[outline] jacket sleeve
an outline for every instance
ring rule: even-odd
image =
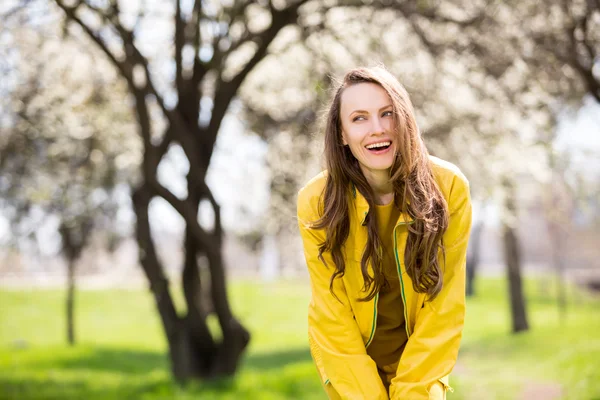
[[[443,275],[443,288],[434,300],[425,302],[415,321],[414,329],[408,341],[400,360],[396,375],[391,381],[390,390],[390,399],[395,400],[407,399],[416,400],[444,400],[447,386],[447,376],[452,370],[457,358],[464,323],[465,307],[465,280],[466,254],[471,222],[471,205],[468,181],[460,174],[454,177],[448,202],[450,215],[448,227],[443,237],[443,242],[445,249],[445,261],[442,265]],[[444,256],[440,254],[440,260],[443,262]]]
[[[330,398],[358,399],[389,399],[378,373],[374,361],[367,355],[364,343],[350,305],[342,278],[334,279],[333,290],[338,299],[331,294],[329,286],[334,267],[330,253],[323,253],[327,266],[319,258],[319,245],[325,241],[325,231],[311,228],[311,222],[318,218],[318,214],[309,201],[300,191],[298,199],[298,221],[304,249],[304,253],[309,273],[312,293],[308,316],[309,343],[311,348],[311,353],[325,388]]]

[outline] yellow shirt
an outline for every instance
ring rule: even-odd
[[[372,341],[367,348],[367,354],[375,361],[380,376],[387,391],[391,380],[395,375],[398,363],[407,341],[407,337],[399,277],[395,258],[393,237],[395,224],[399,217],[400,213],[393,200],[389,205],[377,205],[375,209],[378,223],[378,230],[383,246],[383,269],[387,284],[380,291],[377,306],[377,321],[375,333]]]

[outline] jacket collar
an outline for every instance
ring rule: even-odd
[[[355,202],[356,214],[357,220],[360,220],[361,225],[365,225],[367,216],[370,210],[369,204],[366,199],[357,189],[353,182],[352,184],[351,182],[353,198]],[[409,224],[415,221],[408,213],[400,213],[400,215],[396,225],[401,224]]]

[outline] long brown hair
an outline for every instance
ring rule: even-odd
[[[397,79],[384,68],[378,67],[353,69],[347,73],[335,91],[326,117],[324,154],[328,172],[326,184],[321,198],[323,215],[314,225],[314,229],[326,229],[326,241],[319,246],[319,257],[324,263],[323,252],[330,252],[336,268],[331,278],[330,289],[333,294],[333,280],[344,275],[345,267],[342,249],[348,237],[350,228],[349,199],[354,188],[364,196],[371,210],[375,209],[375,195],[362,172],[358,161],[352,154],[348,146],[343,146],[340,113],[342,93],[346,87],[361,83],[375,83],[386,91],[392,103],[394,134],[398,144],[394,162],[391,168],[390,178],[394,191],[394,200],[398,208],[414,220],[408,226],[409,231],[404,260],[406,270],[412,280],[415,291],[428,294],[432,299],[441,291],[443,278],[437,251],[443,249],[442,237],[448,225],[448,206],[433,176],[427,151],[416,123],[413,107],[407,92]],[[361,259],[361,269],[364,280],[365,301],[373,299],[386,283],[382,266],[383,259],[382,242],[378,232],[377,219],[373,212],[369,212],[365,221],[368,232],[367,244]],[[369,262],[373,268],[373,277],[368,272]]]

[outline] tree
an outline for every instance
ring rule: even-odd
[[[476,292],[475,287],[475,279],[480,261],[481,241],[483,226],[483,219],[481,218],[473,224],[469,245],[471,252],[467,257],[466,266],[466,296],[474,296]]]
[[[507,265],[507,278],[509,285],[509,296],[511,309],[512,323],[512,331],[515,333],[528,330],[529,326],[526,309],[525,297],[522,285],[522,273],[521,271],[522,259],[521,251],[516,233],[515,225],[517,209],[516,206],[516,197],[513,179],[507,178],[504,182],[503,188],[505,192],[505,210],[506,214],[502,226],[502,236],[506,267]]]
[[[542,5],[535,2],[524,4],[514,4],[514,14],[533,22],[522,26],[526,34],[521,41],[523,57],[530,67],[544,76],[551,79],[558,78],[555,82],[547,82],[546,87],[548,91],[560,97],[569,97],[582,91],[591,95],[600,104],[600,75],[597,71],[600,52],[600,2],[593,0],[557,0],[548,5]],[[569,90],[574,84],[579,87],[577,91]]]
[[[16,83],[7,89],[3,117],[11,121],[1,132],[0,145],[0,170],[3,179],[0,189],[3,210],[12,224],[13,242],[35,241],[40,227],[51,226],[61,238],[58,250],[65,257],[67,265],[66,331],[68,344],[76,343],[75,314],[76,265],[82,252],[89,244],[93,232],[102,237],[108,248],[119,238],[116,218],[117,210],[121,205],[114,195],[132,174],[123,159],[134,156],[136,146],[120,147],[128,142],[122,138],[131,124],[129,114],[117,108],[124,89],[112,84],[92,57],[77,56],[77,44],[67,40],[58,42],[47,39],[57,33],[45,28],[37,35],[25,35],[22,28],[14,27],[10,31],[12,37],[21,37],[11,48],[16,52],[7,79]],[[81,67],[80,73],[73,73],[70,68],[73,63]],[[61,45],[61,60],[56,53],[57,42]]]
[[[227,109],[245,78],[265,55],[269,46],[281,29],[297,20],[300,7],[305,1],[278,4],[243,1],[228,5],[212,2],[195,1],[188,6],[178,1],[170,10],[173,36],[172,59],[174,74],[172,81],[162,82],[159,74],[155,74],[153,60],[144,53],[140,32],[147,21],[152,17],[152,6],[140,5],[139,10],[122,10],[120,2],[112,1],[100,4],[90,1],[67,2],[56,0],[55,4],[64,12],[68,32],[76,35],[82,33],[108,58],[126,84],[134,105],[134,111],[143,145],[141,182],[135,186],[132,197],[137,220],[136,234],[140,253],[140,262],[150,283],[168,342],[173,373],[176,379],[209,378],[231,375],[235,372],[240,358],[249,341],[250,334],[233,315],[228,301],[221,248],[223,232],[220,221],[219,206],[204,180],[218,132]],[[155,197],[162,197],[184,218],[186,225],[184,245],[185,253],[182,283],[188,314],[178,316],[168,288],[168,283],[153,244],[148,215],[149,202]],[[156,172],[160,161],[172,145],[180,145],[189,163],[186,198],[178,198],[158,180]],[[197,221],[200,201],[210,202],[215,216],[214,227],[210,230],[206,221]],[[217,341],[211,334],[205,321],[211,309],[217,314],[223,340]],[[204,260],[210,272],[210,286],[200,281],[199,260]],[[212,305],[203,304],[203,291],[210,291]]]

